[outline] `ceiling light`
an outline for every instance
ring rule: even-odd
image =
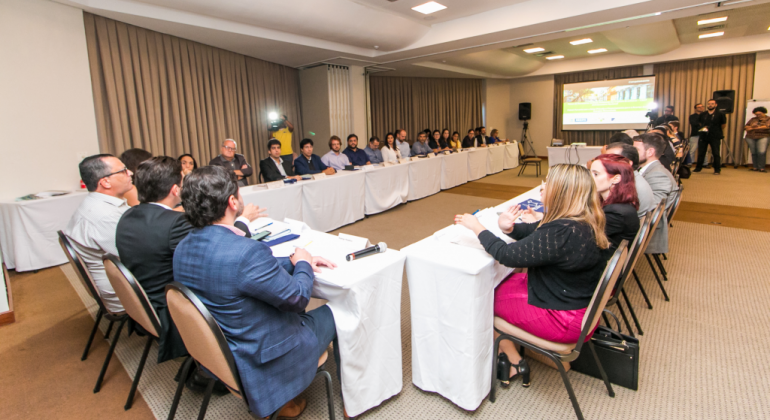
[[[658,12],[654,14],[656,16],[660,16],[662,13],[663,12]]]
[[[722,36],[724,35],[724,32],[720,31],[721,32],[716,32],[705,34],[699,35],[699,39],[715,37]]]
[[[589,38],[584,38],[586,39],[574,40],[576,41],[571,41],[570,44],[574,45],[578,45],[585,44],[593,42],[593,40]]]
[[[588,51],[589,54],[593,54],[606,52],[609,51],[605,48],[601,48],[597,49],[589,50]]]
[[[427,15],[447,8],[447,7],[438,3],[434,1],[430,1],[430,2],[411,8],[416,11]]]
[[[726,21],[729,18],[725,16],[726,17],[721,17],[713,18],[702,20],[697,21],[697,25],[702,25]]]
[[[565,57],[562,55],[556,55],[554,56],[550,56],[546,57],[546,59],[551,60],[561,59]]]
[[[530,54],[528,53],[533,53],[545,51],[545,49],[540,47],[538,47],[534,48],[524,49],[524,52]]]

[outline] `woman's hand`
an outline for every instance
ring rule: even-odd
[[[520,205],[515,205],[517,206],[512,206],[502,213],[500,215],[498,219],[498,225],[502,232],[508,234],[512,232],[515,222],[523,213]]]
[[[461,225],[473,231],[476,236],[486,229],[478,220],[473,214],[466,214],[460,215],[456,215],[454,220],[456,224]]]
[[[526,209],[521,217],[523,222],[526,223],[535,223],[543,219],[544,215],[543,213],[537,212],[531,208]]]

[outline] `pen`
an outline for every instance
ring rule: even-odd
[[[471,214],[474,215],[474,216],[481,211],[481,209],[477,209],[474,213]]]
[[[265,225],[258,228],[252,229],[255,231],[261,229],[262,229],[269,226],[273,224],[273,222],[272,222],[270,223],[269,223]]]

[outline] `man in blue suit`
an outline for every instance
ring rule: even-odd
[[[331,175],[336,173],[335,169],[324,164],[319,156],[313,154],[313,141],[310,139],[303,139],[300,144],[301,155],[294,160],[295,173],[299,175],[316,174],[323,173],[327,175]]]
[[[297,417],[304,409],[307,402],[295,398],[308,386],[315,376],[318,360],[336,335],[335,320],[327,305],[303,314],[309,301],[314,279],[313,270],[319,271],[318,266],[336,267],[333,263],[312,255],[299,247],[290,258],[274,258],[269,247],[260,242],[242,236],[242,232],[232,225],[244,207],[236,179],[222,167],[211,166],[198,169],[185,178],[181,196],[186,216],[195,229],[177,246],[173,260],[174,279],[192,290],[206,306],[222,329],[232,350],[250,409],[261,418],[280,410],[281,417]],[[334,355],[339,367],[339,351],[335,344]]]

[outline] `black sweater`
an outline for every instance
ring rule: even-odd
[[[621,241],[624,239],[628,240],[630,246],[636,236],[640,226],[637,210],[630,204],[617,203],[608,205],[603,208],[605,214],[606,220],[605,232],[613,250],[617,248]]]
[[[528,268],[528,303],[539,308],[558,310],[573,310],[582,309],[588,306],[611,254],[608,250],[602,250],[597,246],[590,226],[576,221],[562,219],[544,224],[537,229],[537,224],[515,224],[510,236],[518,242],[507,244],[492,233],[485,230],[479,234],[479,240],[489,254],[503,265],[510,267]]]

